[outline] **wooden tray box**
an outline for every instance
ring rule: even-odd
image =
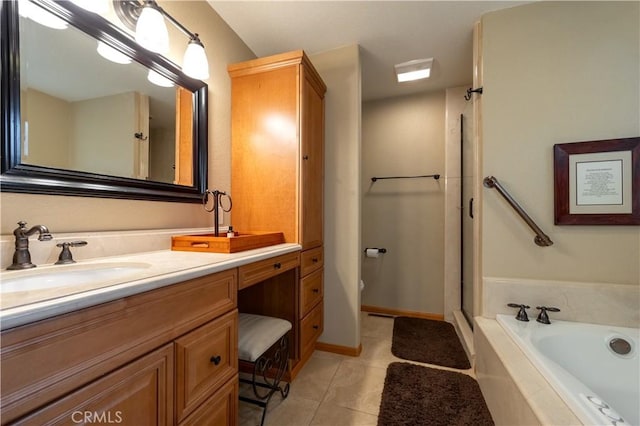
[[[220,253],[232,253],[285,243],[283,232],[263,232],[241,233],[236,232],[234,237],[230,238],[226,237],[226,233],[221,233],[221,236],[216,237],[212,234],[172,236],[172,249],[178,251],[211,252]]]

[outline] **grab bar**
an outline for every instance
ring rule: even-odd
[[[553,241],[544,233],[515,200],[510,195],[502,186],[499,182],[498,179],[493,176],[484,177],[483,183],[486,188],[495,188],[507,201],[511,206],[529,226],[536,234],[534,241],[538,246],[544,247],[553,245]]]
[[[429,175],[409,176],[398,176],[376,177],[372,177],[370,181],[375,182],[378,180],[391,179],[404,179],[425,178],[432,178],[436,180],[440,179],[440,174],[433,174]]]

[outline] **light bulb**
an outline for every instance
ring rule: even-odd
[[[19,14],[24,17],[28,18],[44,26],[54,29],[65,29],[69,26],[65,21],[46,10],[27,0],[21,0],[19,3]]]
[[[154,52],[164,54],[168,52],[169,48],[169,40],[168,31],[162,13],[157,9],[150,5],[146,5],[143,9],[137,21],[135,39],[137,43],[146,49]]]
[[[421,70],[416,70],[397,74],[397,82],[406,82],[411,81],[428,78],[430,77],[430,69],[425,69]]]
[[[188,45],[184,55],[182,69],[185,74],[196,79],[205,80],[209,78],[209,67],[205,51],[203,46],[199,39],[197,34],[195,34],[195,38],[191,39]]]
[[[167,78],[156,72],[152,70],[149,70],[148,77],[147,76],[148,81],[149,81],[154,84],[163,87],[173,87],[173,82]]]
[[[115,63],[122,64],[127,64],[131,63],[131,58],[122,53],[108,45],[100,41],[98,41],[97,51],[101,56],[110,61]]]

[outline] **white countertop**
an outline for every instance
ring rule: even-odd
[[[301,246],[297,244],[281,244],[272,246],[230,254],[189,252],[165,250],[101,258],[92,260],[80,261],[72,265],[42,265],[35,269],[23,271],[3,271],[0,275],[0,287],[3,281],[31,274],[40,274],[47,271],[61,271],[65,268],[70,269],[89,269],[92,265],[103,264],[144,264],[145,267],[137,270],[130,275],[116,280],[39,290],[24,291],[1,294],[0,305],[0,329],[6,329],[103,303],[206,275],[226,270],[272,257],[301,250]]]

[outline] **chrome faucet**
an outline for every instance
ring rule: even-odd
[[[33,268],[37,266],[31,262],[31,256],[29,250],[29,242],[28,237],[39,232],[38,241],[50,241],[53,237],[46,226],[40,225],[36,225],[27,230],[26,226],[26,222],[22,221],[18,222],[19,227],[15,229],[13,233],[15,237],[15,251],[13,257],[13,263],[6,269],[11,270],[16,270]]]

